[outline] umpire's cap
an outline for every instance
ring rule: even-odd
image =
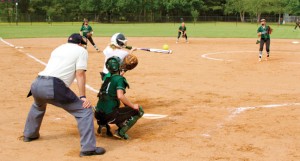
[[[81,44],[86,45],[87,44],[83,39],[81,35],[77,33],[73,33],[70,37],[69,35],[68,42],[68,43]]]

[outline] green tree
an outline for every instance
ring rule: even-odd
[[[256,16],[257,22],[259,22],[261,18],[261,14],[265,13],[269,13],[273,10],[270,8],[272,0],[250,0],[252,1],[248,1],[247,4],[246,11],[248,12],[252,15]]]
[[[241,22],[245,22],[245,14],[247,10],[247,4],[249,0],[227,0],[226,4],[225,5],[225,13],[227,14],[238,13],[240,17],[241,21]]]
[[[193,18],[194,23],[196,23],[199,16],[199,12],[197,10],[193,10],[192,9],[191,14]]]

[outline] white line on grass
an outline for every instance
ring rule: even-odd
[[[218,123],[216,127],[215,128],[208,131],[202,134],[203,137],[211,137],[211,135],[215,132],[216,132],[224,127],[224,123],[225,124],[231,121],[236,117],[242,113],[247,111],[252,110],[259,108],[274,108],[290,106],[300,106],[300,103],[284,103],[282,104],[275,104],[265,105],[253,106],[243,107],[239,107],[231,111],[229,115],[227,116],[223,122]]]
[[[19,48],[16,48],[16,46],[4,40],[0,37],[0,40],[5,44],[16,49],[20,52],[26,55],[34,60],[39,63],[45,66],[48,64],[44,62],[35,57],[29,53],[27,53]],[[158,119],[167,117],[167,115],[155,114],[144,114],[144,116],[143,117],[147,119]],[[86,84],[86,88],[91,91],[95,93],[98,93],[99,91],[90,86],[91,85]],[[75,81],[76,83],[76,80]]]

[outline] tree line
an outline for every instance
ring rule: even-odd
[[[138,21],[142,18],[147,21],[154,22],[163,17],[165,18],[172,17],[193,17],[196,22],[198,16],[239,16],[241,21],[245,21],[245,16],[255,17],[255,18],[260,19],[261,15],[275,15],[280,18],[284,13],[295,15],[300,15],[300,0],[217,0],[219,1],[213,0],[0,0],[0,16],[12,19],[17,12],[21,15],[38,15],[43,17],[48,20],[58,17],[67,21],[73,20],[78,21],[87,16],[94,21],[112,22],[117,20],[129,21],[133,20]]]

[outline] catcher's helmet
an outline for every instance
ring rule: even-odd
[[[121,33],[118,33],[114,34],[111,38],[111,44],[112,44],[118,47],[125,47],[127,44],[127,40],[123,34]]]
[[[114,74],[115,73],[119,72],[120,70],[121,59],[119,57],[115,56],[108,58],[106,62],[106,67],[110,73]]]

